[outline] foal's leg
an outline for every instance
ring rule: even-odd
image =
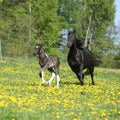
[[[52,68],[47,69],[52,73],[52,76],[48,82],[49,86],[50,85],[56,74],[57,78],[57,87],[59,87],[59,83],[60,79],[59,72],[58,68],[55,68],[55,72]]]
[[[51,68],[47,69],[52,73],[52,76],[48,82],[49,86],[50,85],[55,76],[55,71]]]
[[[57,87],[59,87],[60,78],[59,74],[55,75],[57,76]]]
[[[39,75],[42,79],[42,83],[44,84],[45,83],[49,83],[45,81],[44,78],[44,68],[41,68],[40,71]]]
[[[57,78],[57,87],[59,87],[60,78],[59,71],[59,66],[58,64],[55,68],[55,70]]]

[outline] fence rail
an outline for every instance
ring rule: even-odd
[[[19,61],[27,60],[28,61],[35,58],[32,54],[28,54],[26,60],[24,56],[25,55],[19,54],[14,54],[16,55],[20,55],[17,57],[8,57],[10,56],[7,57],[3,56],[1,61],[4,60],[2,61],[6,60],[10,60]],[[97,62],[107,62],[108,63],[113,62],[120,63],[120,60],[105,60],[93,59]],[[67,60],[66,59],[66,61],[67,61]]]
[[[2,59],[2,53],[1,42],[1,38],[0,40],[0,62]]]
[[[2,51],[2,46],[1,48],[1,41],[0,44],[0,61],[5,60],[10,60],[19,61],[28,60],[29,62],[29,60],[34,58],[33,54],[32,54],[34,50],[34,46],[32,45],[23,45],[21,46],[22,45],[18,45],[21,47],[22,50],[22,46],[23,48],[26,47],[33,48],[33,50],[31,49],[28,53],[27,49],[28,50],[27,48],[26,51],[19,52],[13,51]],[[103,60],[95,59],[96,62],[106,62],[107,64],[112,63],[114,62],[119,64],[120,62],[120,60]],[[16,48],[19,46],[16,44],[9,44],[3,43],[5,44],[2,44],[4,46],[11,47],[12,45],[13,49],[15,47]],[[64,62],[65,60],[64,59],[66,59],[67,58],[63,58],[63,59]]]

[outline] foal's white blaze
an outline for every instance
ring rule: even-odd
[[[52,76],[49,81],[48,84],[49,82],[49,86],[50,84],[54,78],[55,77],[55,73],[53,71]]]
[[[36,46],[36,49],[40,48],[38,47],[40,46]]]

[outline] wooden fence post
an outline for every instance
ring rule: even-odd
[[[1,42],[1,38],[0,40],[0,61],[2,61],[2,51]]]

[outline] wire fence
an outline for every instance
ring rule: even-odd
[[[17,44],[7,44],[5,43],[3,44],[4,43],[0,44],[0,56],[1,60],[5,59],[5,58],[9,59],[7,58],[16,58],[14,59],[18,58],[29,59],[27,58],[32,57],[32,53],[34,49],[34,46],[30,45],[23,44],[25,45]]]
[[[31,63],[32,62],[36,63],[37,62],[36,57],[33,56],[34,47],[36,46],[30,45],[25,45],[9,44],[2,44],[2,46],[0,42],[0,61],[9,60],[14,61],[18,62],[17,61],[21,62],[26,61]],[[113,63],[120,64],[120,60],[105,60],[95,59],[96,63],[105,62],[103,63],[109,64]],[[62,56],[61,61],[66,61],[67,64],[67,60],[66,55],[64,56],[63,54],[63,58]]]

